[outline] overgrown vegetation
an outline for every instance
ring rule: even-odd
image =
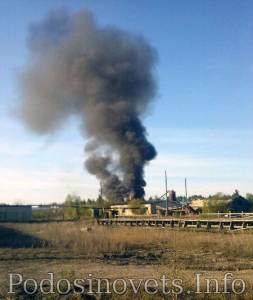
[[[197,230],[172,230],[164,228],[159,228],[117,227],[110,227],[98,226],[92,222],[88,223],[78,222],[66,222],[62,223],[23,224],[9,224],[7,228],[20,232],[29,237],[32,236],[37,240],[45,241],[40,245],[43,247],[82,254],[92,257],[102,254],[109,253],[122,253],[134,250],[170,249],[176,251],[183,251],[187,248],[187,251],[222,251],[225,255],[244,256],[253,257],[253,240],[251,237],[252,232],[208,232]]]
[[[240,192],[236,190],[234,194],[230,196],[219,193],[213,196],[211,196],[206,200],[208,200],[205,204],[203,210],[204,213],[216,213],[218,212],[223,213],[230,212],[235,213],[248,212],[252,212],[253,210],[253,196],[252,194],[248,194],[247,193],[246,198],[242,197],[239,193]]]

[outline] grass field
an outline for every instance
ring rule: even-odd
[[[107,278],[111,280],[118,278],[131,278],[138,279],[159,278],[164,274],[170,278],[183,278],[184,288],[194,290],[196,272],[201,272],[205,278],[216,278],[222,283],[225,272],[231,272],[234,277],[241,278],[246,282],[248,292],[240,296],[232,295],[236,299],[252,299],[250,293],[253,281],[253,236],[251,231],[235,232],[209,232],[193,230],[173,230],[166,228],[132,228],[124,227],[108,228],[90,223],[78,222],[66,222],[62,223],[14,224],[0,224],[0,295],[7,300],[8,278],[8,273],[20,273],[26,278],[35,278],[39,280],[47,277],[47,272],[53,272],[56,278],[66,278],[70,279],[87,277],[89,273],[95,278]],[[155,296],[150,296],[142,291],[132,297],[129,293],[121,296],[113,295],[97,295],[93,296],[75,295],[71,292],[67,295],[44,296],[44,299],[134,299],[185,299],[186,297],[203,299],[203,294],[166,296],[160,293]],[[12,299],[43,299],[39,294],[27,296],[19,289]],[[213,294],[208,298],[219,299],[230,299],[230,295],[220,294]],[[204,291],[206,282],[203,278],[202,286]]]

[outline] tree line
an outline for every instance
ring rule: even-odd
[[[78,220],[92,217],[93,212],[92,208],[109,208],[111,205],[119,203],[105,199],[100,196],[96,199],[82,199],[79,195],[73,194],[66,195],[66,197],[62,208],[44,209],[33,211],[33,217],[37,219],[53,219]],[[205,201],[204,207],[202,209],[202,213],[210,213],[247,212],[253,212],[253,194],[248,194],[244,197],[240,195],[239,191],[236,190],[232,195],[218,193],[205,197],[201,195],[193,195],[187,198],[183,196],[177,196],[177,203],[181,203],[182,206],[186,205],[190,205],[193,200],[200,199]],[[159,197],[150,197],[146,200],[142,199],[133,199],[126,202],[130,207],[139,208],[141,209],[145,203],[154,203],[161,200]],[[57,207],[56,203],[52,203],[52,207],[56,204],[55,207]]]
[[[206,213],[218,213],[216,212],[225,213],[230,212],[234,213],[247,212],[253,212],[253,194],[246,194],[246,197],[241,196],[238,190],[237,190],[231,195],[224,195],[220,193],[219,193],[213,196],[209,196],[203,208],[203,212]]]

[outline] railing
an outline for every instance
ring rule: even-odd
[[[178,228],[203,228],[208,230],[213,229],[217,229],[221,230],[226,229],[233,230],[238,229],[236,230],[243,229],[253,229],[253,220],[211,220],[200,220],[172,219],[135,219],[123,218],[121,219],[98,219],[97,221],[99,225],[108,226],[117,226],[121,225],[125,226],[146,227],[160,227],[164,228],[168,227],[173,228],[177,227]]]
[[[200,217],[203,216],[213,217],[220,218],[250,218],[252,217],[253,219],[253,212],[249,213],[245,212],[236,213],[232,212],[223,213],[217,212],[219,213],[204,213],[199,215]]]

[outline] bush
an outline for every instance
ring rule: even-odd
[[[220,200],[208,200],[207,204],[204,205],[203,209],[203,213],[219,213],[217,212],[224,213],[229,212],[229,203],[228,201]]]
[[[129,208],[133,209],[134,213],[134,214],[138,215],[141,214],[145,214],[146,212],[146,208],[144,207],[145,201],[142,199],[133,199],[131,200],[130,200],[128,204]]]

